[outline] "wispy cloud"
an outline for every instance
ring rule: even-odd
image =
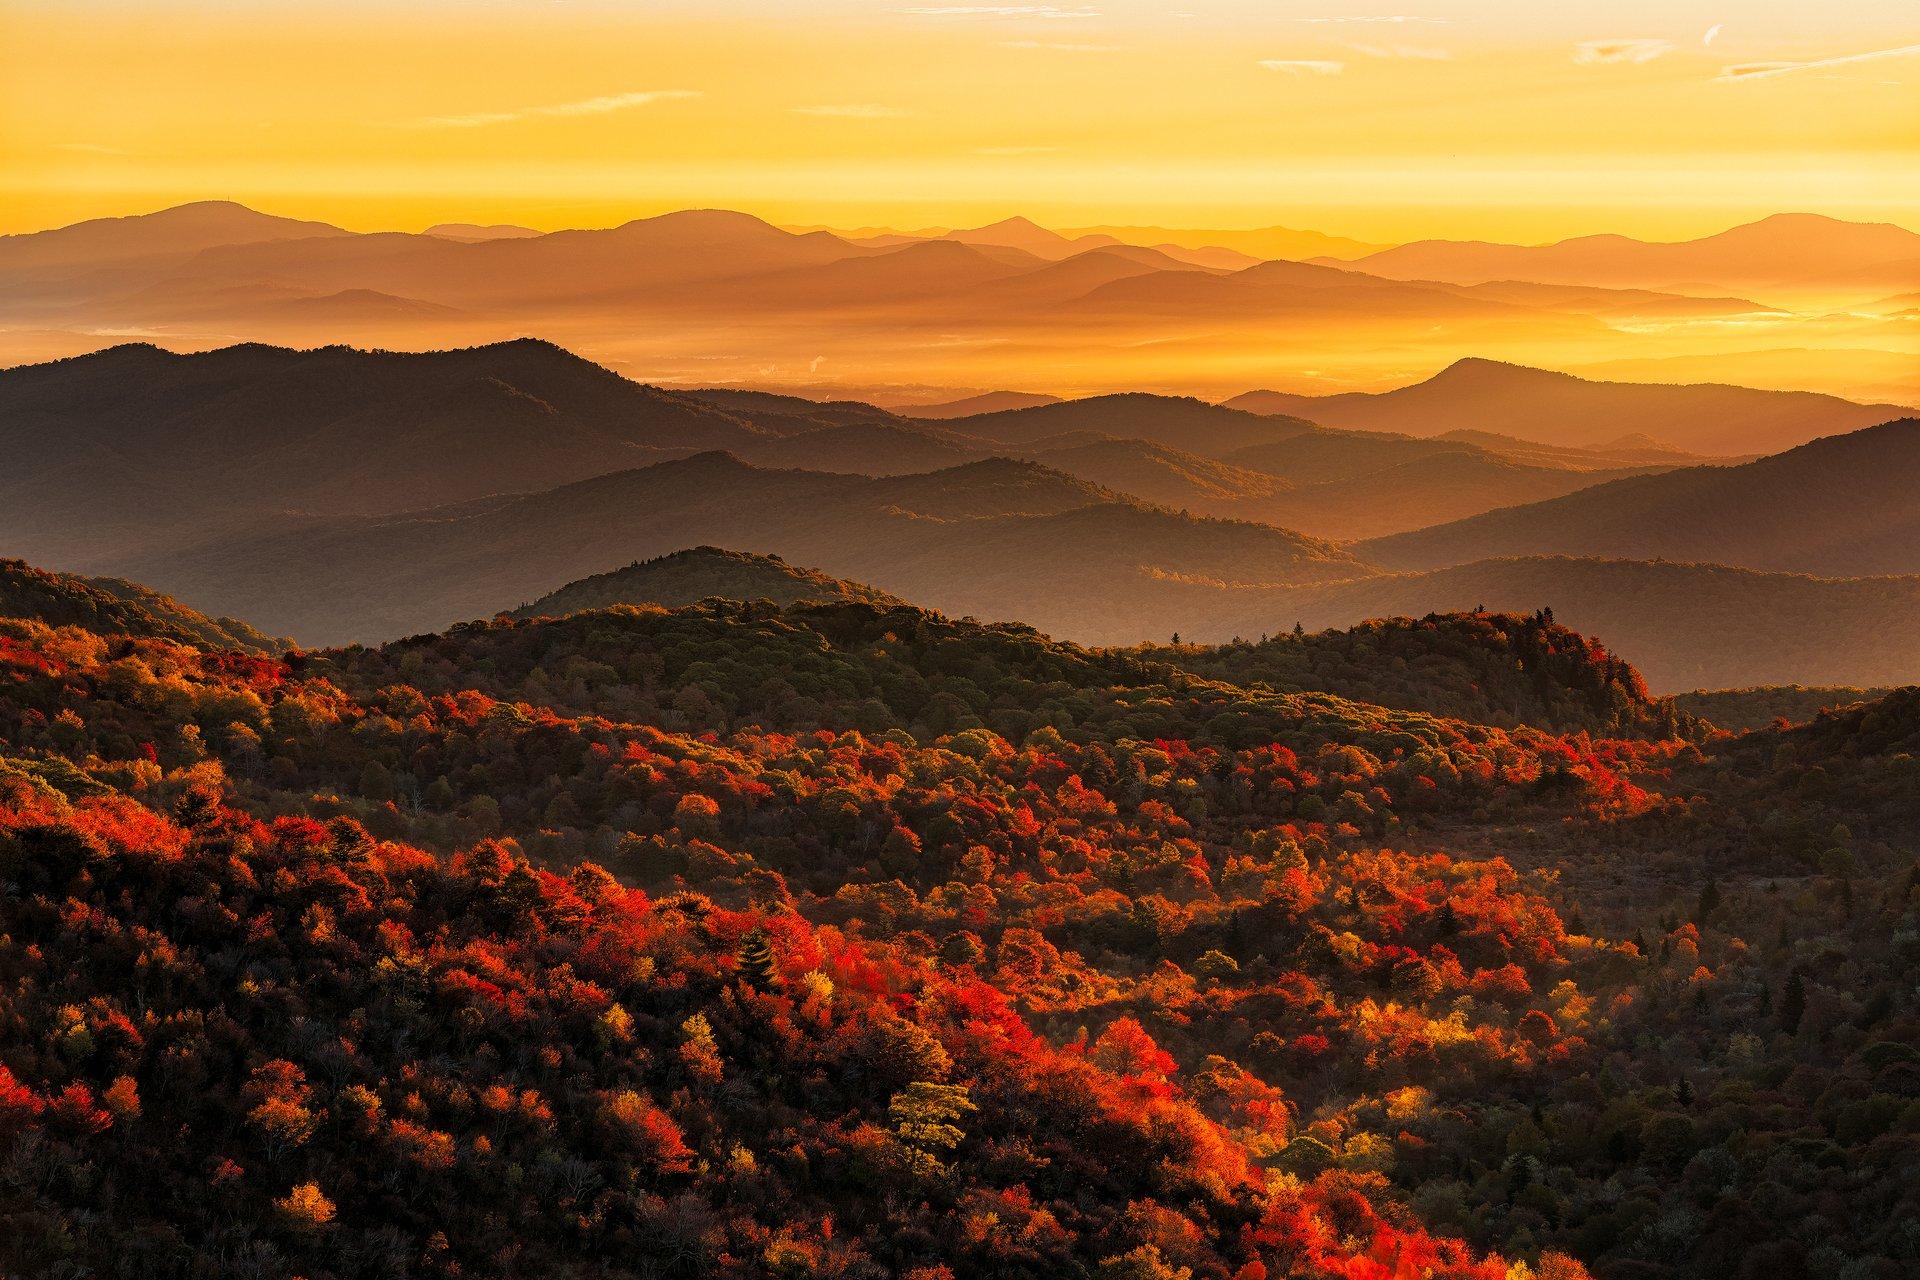
[[[426,117],[412,122],[417,128],[471,128],[495,125],[536,118],[578,117],[608,114],[666,101],[687,99],[702,96],[695,90],[656,90],[604,96],[565,103],[551,104],[508,111],[482,112],[460,115]]]
[[[976,154],[995,157],[1010,157],[1031,156],[1056,153],[1061,149],[1054,146],[1016,146],[995,146],[976,148]]]
[[[1107,44],[1083,43],[1037,40],[1001,41],[1001,47],[1014,49],[1093,53],[1117,51],[1118,46]]]
[[[894,12],[916,16],[945,17],[1035,18],[1042,19],[1082,19],[1102,16],[1098,9],[1083,6],[1071,8],[1054,5],[940,5],[905,7]]]
[[[1395,25],[1418,24],[1449,25],[1453,20],[1411,15],[1393,15],[1359,16],[1337,16],[1299,17],[1290,20],[1296,22],[1320,25]]]
[[[1341,73],[1345,67],[1345,63],[1335,60],[1290,59],[1265,59],[1258,63],[1263,68],[1295,75],[1305,74],[1334,75]]]
[[[828,104],[791,108],[794,113],[810,116],[853,119],[883,119],[904,117],[910,113],[900,108],[876,104]]]
[[[1346,47],[1365,56],[1380,59],[1407,59],[1429,61],[1448,61],[1453,56],[1447,49],[1396,44],[1381,45],[1350,43]]]
[[[1724,67],[1716,79],[1724,81],[1758,79],[1812,70],[1854,65],[1862,63],[1920,55],[1920,44],[1916,44],[1806,61],[1777,61],[1742,64]]]
[[[1644,64],[1658,58],[1673,50],[1671,42],[1655,39],[1604,39],[1585,42],[1576,46],[1573,61],[1583,65],[1626,64]]]
[[[1704,34],[1702,40],[1702,46],[1711,45],[1723,29],[1723,24],[1715,24],[1708,29]]]

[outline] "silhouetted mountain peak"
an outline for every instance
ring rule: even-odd
[[[1568,374],[1482,357],[1473,356],[1458,359],[1425,381],[1426,385],[1460,387],[1468,385],[1499,385],[1526,382],[1571,382],[1580,380]]]

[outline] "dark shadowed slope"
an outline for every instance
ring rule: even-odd
[[[1746,455],[1781,450],[1833,432],[1856,429],[1902,414],[1899,406],[1865,405],[1816,393],[1759,390],[1719,384],[1664,384],[1591,381],[1566,374],[1475,358],[1459,361],[1424,381],[1386,392],[1307,396],[1267,391],[1249,392],[1226,402],[1229,407],[1305,417],[1322,425],[1430,436],[1461,430],[1501,433],[1555,445],[1594,447],[1639,432],[1686,451],[1715,455]]]
[[[935,473],[879,479],[752,467],[722,453],[597,478],[537,495],[495,499],[397,516],[289,522],[281,529],[226,538],[183,552],[133,558],[128,570],[192,600],[240,610],[310,642],[381,638],[493,613],[503,601],[530,600],[582,576],[701,543],[772,553],[957,614],[1015,618],[1103,638],[1140,639],[1159,599],[1186,593],[1191,582],[1312,582],[1372,571],[1348,553],[1316,540],[1265,526],[1201,519],[1134,505],[1111,492],[1035,464],[993,459]]]
[[[328,348],[306,351],[247,345],[194,355],[173,355],[148,346],[127,346],[50,364],[0,371],[0,448],[10,464],[0,472],[0,537],[7,547],[41,560],[88,567],[152,542],[203,536],[269,512],[368,513],[541,488],[701,449],[747,444],[762,437],[759,429],[708,405],[635,383],[546,343],[525,340],[472,349],[411,355]]]
[[[1091,431],[1106,435],[1140,439],[1213,458],[1255,444],[1269,443],[1311,428],[1311,422],[1212,405],[1194,398],[1124,393],[954,418],[946,424],[953,429],[1011,445],[1029,445],[1066,432]]]
[[[820,401],[793,395],[741,388],[702,388],[682,391],[678,393],[755,423],[767,430],[783,434],[815,429],[823,425],[843,425],[855,423],[897,422],[896,416],[885,409],[859,401],[843,400]]]
[[[1223,462],[1136,440],[1100,440],[1034,453],[1038,461],[1153,502],[1216,517],[1260,521],[1335,539],[1372,537],[1571,492],[1635,471],[1627,469],[1593,471],[1525,464],[1463,442],[1443,442],[1342,431],[1309,431],[1277,443],[1236,451]]]
[[[742,458],[762,466],[865,474],[876,476],[922,472],[955,466],[983,456],[983,443],[953,434],[886,422],[856,422],[758,441],[734,449]]]
[[[1557,554],[1710,562],[1754,568],[1839,576],[1920,573],[1920,420],[1910,418],[1824,439],[1740,466],[1697,467],[1609,483],[1550,501],[1512,508],[1365,544],[1365,555],[1399,568],[1426,568],[1498,556]]]
[[[514,617],[561,616],[581,611],[624,605],[652,605],[675,608],[716,597],[742,601],[769,600],[784,606],[803,601],[857,600],[886,606],[902,602],[874,588],[787,563],[783,558],[703,546],[680,551],[575,581],[511,612]]]

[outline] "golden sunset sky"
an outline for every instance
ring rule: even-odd
[[[735,207],[786,223],[964,225],[1021,213],[1055,225],[1134,221],[1193,227],[1303,226],[1383,242],[1440,234],[1535,241],[1601,230],[1678,239],[1785,209],[1920,226],[1920,5],[1908,0],[1614,0],[1608,3],[1292,0],[1097,0],[1091,4],[960,4],[841,0],[329,0],[0,0],[0,231],[21,231],[211,197],[364,229],[418,229],[437,220],[510,221],[541,228],[604,224],[691,205]]]

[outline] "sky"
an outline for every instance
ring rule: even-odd
[[[1090,4],[956,4],[885,0],[198,0],[0,0],[0,233],[217,197],[358,229],[416,229],[444,220],[597,227],[682,207],[734,207],[789,224],[961,226],[1021,213],[1052,225],[1147,223],[1178,227],[1300,226],[1381,243],[1441,235],[1535,242],[1600,231],[1679,239],[1784,210],[1920,226],[1920,4],[1907,0],[1616,0],[1558,5],[1516,0],[1096,0]]]

